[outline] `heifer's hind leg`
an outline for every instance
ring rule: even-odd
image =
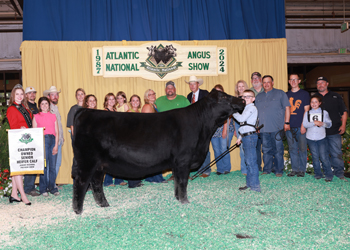
[[[189,172],[189,168],[185,168],[177,169],[179,168],[174,168],[173,171],[174,176],[175,196],[182,204],[186,204],[189,203],[187,196],[187,189]]]
[[[83,204],[86,193],[88,186],[89,183],[91,179],[91,176],[83,176],[77,175],[76,174],[75,179],[73,186],[73,209],[76,214],[81,214],[83,210]]]
[[[94,198],[97,204],[102,207],[108,207],[109,205],[109,204],[106,199],[103,190],[103,182],[104,172],[103,172],[100,167],[95,173],[91,181],[91,185]]]

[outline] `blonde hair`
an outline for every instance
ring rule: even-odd
[[[148,96],[149,92],[152,91],[155,93],[155,91],[151,89],[147,89],[144,94],[144,100],[145,104],[150,104]]]
[[[243,80],[240,80],[236,83],[235,88],[235,94],[237,98],[239,96],[238,89],[238,85],[239,83],[243,83],[246,91],[248,88],[248,87],[247,83]]]

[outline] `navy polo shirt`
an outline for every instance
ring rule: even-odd
[[[337,93],[330,91],[325,95],[322,95],[319,93],[314,94],[322,97],[322,102],[321,107],[329,113],[330,118],[332,121],[332,127],[327,129],[326,130],[326,135],[330,135],[339,134],[339,129],[342,124],[341,119],[342,115],[346,112],[347,112],[347,109],[343,100],[341,96]]]

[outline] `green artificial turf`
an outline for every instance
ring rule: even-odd
[[[273,174],[260,176],[262,192],[239,191],[238,187],[245,185],[245,176],[237,171],[226,175],[217,176],[214,172],[209,178],[198,178],[188,184],[188,195],[190,204],[182,205],[174,197],[173,181],[166,184],[153,184],[145,182],[144,187],[133,189],[121,186],[105,188],[105,194],[110,205],[108,208],[97,207],[90,190],[86,195],[83,214],[79,216],[72,211],[72,185],[65,185],[59,197],[30,197],[33,205],[29,207],[23,204],[9,204],[7,199],[0,200],[1,216],[13,208],[21,208],[21,214],[12,214],[11,230],[0,231],[1,249],[350,249],[350,223],[348,216],[350,205],[350,184],[335,177],[332,182],[326,183],[324,179],[316,180],[310,174],[302,178],[285,176],[278,178]]]

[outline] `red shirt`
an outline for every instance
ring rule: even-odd
[[[28,126],[23,116],[20,112],[16,107],[11,105],[7,110],[7,118],[9,122],[11,130],[12,129],[19,129],[23,126],[27,128],[28,128]],[[32,118],[32,113],[27,109],[26,109],[29,113],[31,118]],[[23,105],[22,106],[25,108]]]

